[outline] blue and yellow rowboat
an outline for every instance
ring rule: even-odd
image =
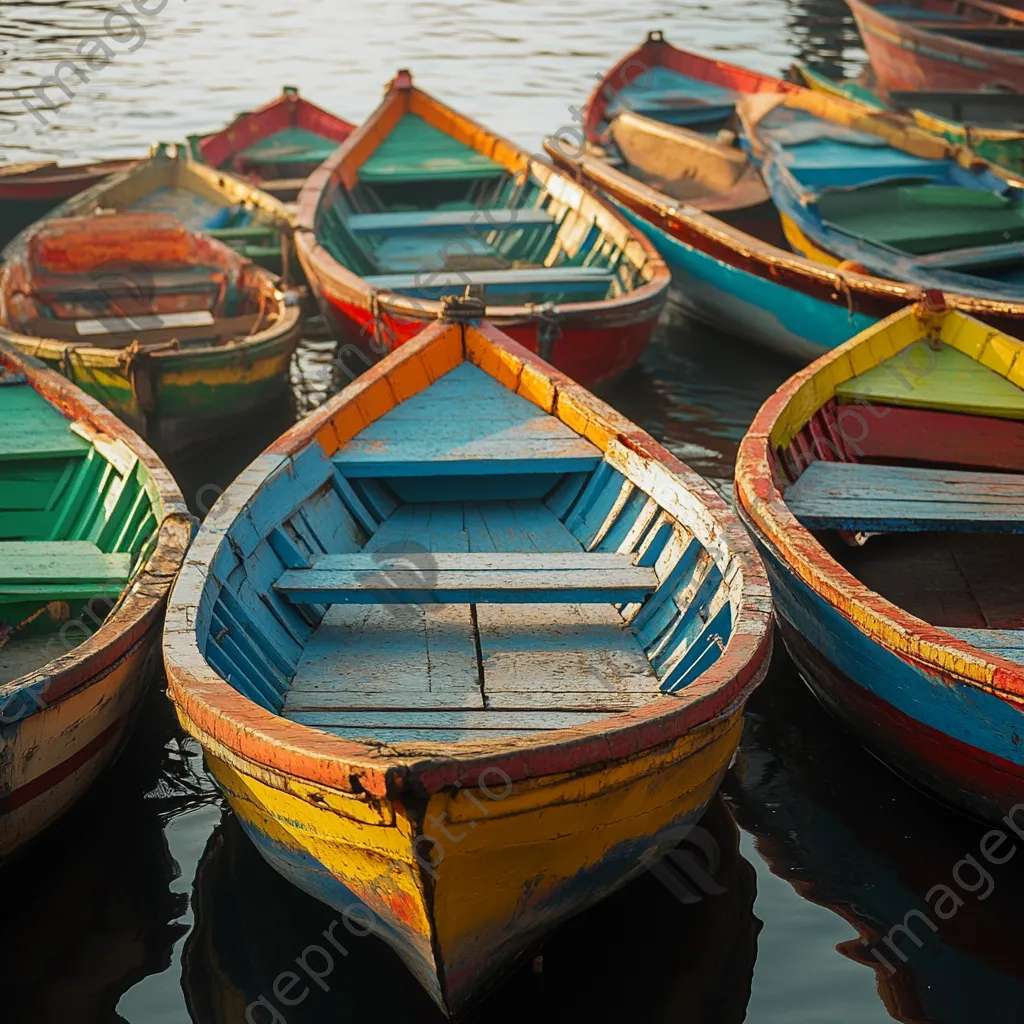
[[[847,723],[879,756],[936,795],[981,817],[999,819],[1024,801],[1024,590],[1021,585],[1024,533],[1024,344],[937,304],[931,292],[926,301],[888,319],[791,378],[765,403],[740,447],[736,476],[737,498],[769,571],[780,631],[806,682],[832,712]]]
[[[766,582],[741,527],[715,492],[631,423],[490,325],[469,321],[432,324],[276,442],[225,492],[207,519],[173,592],[164,649],[171,698],[248,834],[277,871],[342,913],[349,931],[373,930],[396,949],[442,1009],[457,1014],[548,928],[620,886],[673,844],[702,813],[737,747],[744,701],[765,672],[771,647]],[[474,316],[466,305],[448,315]]]
[[[993,303],[1024,304],[1024,181],[915,128],[889,124],[884,114],[864,113],[856,105],[822,94],[803,91],[784,96],[750,97],[738,106],[748,141],[777,209],[792,250],[832,266],[850,266],[885,278],[980,298]]]
[[[0,862],[6,859],[64,813],[115,758],[131,728],[143,694],[152,678],[165,600],[190,538],[191,522],[178,488],[152,451],[113,415],[54,372],[0,342]]]

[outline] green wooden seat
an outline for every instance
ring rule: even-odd
[[[482,154],[435,128],[417,115],[406,114],[370,157],[359,169],[359,181],[370,184],[411,183],[450,179],[501,178],[507,173],[506,168]]]
[[[539,266],[511,270],[425,271],[413,274],[387,274],[366,276],[366,281],[377,289],[400,292],[410,292],[427,297],[461,293],[468,287],[481,287],[491,296],[504,298],[528,296],[529,302],[549,299],[556,293],[566,301],[595,301],[605,297],[614,280],[613,272],[607,268],[567,266],[553,267]]]
[[[841,403],[861,403],[902,406],[1012,419],[1024,419],[1024,392],[1001,375],[948,345],[943,345],[936,351],[916,346],[841,384],[836,389],[836,400]]]
[[[129,579],[131,559],[130,553],[105,553],[96,544],[86,541],[0,541],[0,603],[35,601],[44,602],[74,598],[105,597],[116,600]]]
[[[0,462],[46,459],[84,458],[90,449],[89,444],[70,430],[68,421],[26,383],[1,383],[0,388]]]

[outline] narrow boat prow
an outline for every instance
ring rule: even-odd
[[[278,872],[341,912],[351,932],[371,930],[394,947],[441,1008],[457,1016],[550,927],[617,888],[673,845],[705,809],[738,745],[744,701],[765,673],[772,643],[766,581],[741,527],[720,497],[642,431],[489,324],[435,323],[274,443],[225,493],[207,518],[174,589],[164,647],[170,696],[249,836]]]

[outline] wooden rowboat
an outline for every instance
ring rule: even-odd
[[[829,265],[786,250],[774,240],[783,235],[778,221],[771,230],[745,231],[654,189],[593,154],[572,154],[560,139],[551,138],[545,141],[545,150],[560,167],[614,201],[625,216],[652,241],[671,270],[675,301],[690,315],[792,357],[805,360],[816,358],[848,340],[851,336],[921,298],[919,287],[854,270],[850,265]],[[1024,335],[1024,303],[990,299],[964,294],[947,294],[947,303],[1002,329]],[[803,90],[799,95],[808,103],[840,104],[857,126],[879,122],[878,131],[893,133],[892,138],[913,136],[915,145],[929,145],[935,153],[953,151],[950,146],[906,123],[895,125],[885,116]]]
[[[641,46],[628,54],[601,79],[588,100],[583,123],[587,142],[598,147],[606,147],[612,140],[608,132],[619,114],[630,112],[670,125],[680,126],[714,136],[719,130],[731,126],[735,118],[737,101],[745,95],[796,91],[799,86],[781,79],[680,49],[667,42],[662,31],[651,31]]]
[[[54,162],[40,161],[0,166],[0,246],[5,245],[24,228],[47,213],[61,202],[112,174],[123,172],[136,164],[134,159],[98,161],[82,165],[60,166]]]
[[[943,306],[931,292],[924,302],[893,316],[792,377],[762,408],[740,447],[735,484],[741,511],[768,566],[780,629],[804,679],[822,702],[884,760],[943,799],[984,818],[999,818],[1024,799],[1024,755],[1016,738],[1024,724],[1024,593],[1021,583],[1024,547],[1024,344]]]
[[[280,97],[254,111],[240,114],[225,129],[203,136],[189,136],[193,156],[203,162],[259,184],[264,191],[282,200],[294,200],[307,177],[355,130],[355,125],[299,96],[298,88],[285,86]]]
[[[0,860],[8,857],[66,811],[117,755],[152,675],[167,591],[183,559],[191,531],[190,519],[175,483],[150,449],[119,420],[58,375],[0,343],[0,721]]]
[[[271,446],[221,497],[203,526],[172,594],[164,647],[170,695],[244,828],[270,863],[294,883],[342,912],[353,931],[372,929],[394,947],[441,1008],[456,1015],[545,930],[618,887],[671,844],[705,808],[738,744],[743,701],[763,676],[770,652],[769,607],[760,568],[728,507],[706,484],[633,425],[492,326],[440,323],[394,352]]]
[[[1024,10],[984,0],[920,0],[913,4],[893,4],[877,0],[847,0],[878,78],[885,89],[990,89],[1024,93]]]
[[[0,276],[0,338],[58,370],[132,426],[163,452],[175,452],[247,423],[287,390],[291,356],[302,332],[297,302],[280,291],[273,276],[219,242],[191,232],[171,217],[155,212],[47,219],[6,248]]]
[[[353,348],[358,371],[442,316],[445,296],[468,294],[481,300],[489,320],[587,386],[607,383],[633,366],[645,349],[666,297],[670,275],[655,250],[604,202],[540,160],[415,88],[408,72],[402,70],[391,85],[380,108],[309,179],[299,199],[295,247],[308,280],[337,336]]]
[[[1024,303],[1024,181],[926,134],[895,129],[878,114],[865,115],[843,101],[820,94],[806,92],[759,101],[754,96],[740,110],[752,151],[762,162],[762,174],[774,199],[787,239],[794,250],[832,265],[855,264],[873,274],[929,288],[943,289],[999,302]]]
[[[791,79],[813,90],[861,103],[876,110],[891,108],[910,116],[918,127],[944,138],[955,146],[968,148],[981,158],[1017,174],[1024,173],[1024,95],[977,90],[956,92],[942,91],[895,90],[884,95],[872,88],[873,82],[859,80],[833,80],[804,65],[794,64],[790,71]]]
[[[251,183],[192,159],[184,146],[160,143],[154,146],[149,157],[123,173],[106,178],[55,208],[46,216],[63,218],[92,215],[98,211],[126,213],[163,213],[174,217],[189,229],[223,241],[245,257],[287,278],[292,231],[293,215],[285,204]]]

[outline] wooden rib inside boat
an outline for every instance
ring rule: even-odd
[[[273,277],[222,243],[188,230],[177,220],[163,213],[127,213],[49,219],[8,248],[0,278],[0,337],[65,374],[165,450],[175,450],[204,439],[256,411],[286,387],[288,367],[300,330],[297,308],[288,306]]]

